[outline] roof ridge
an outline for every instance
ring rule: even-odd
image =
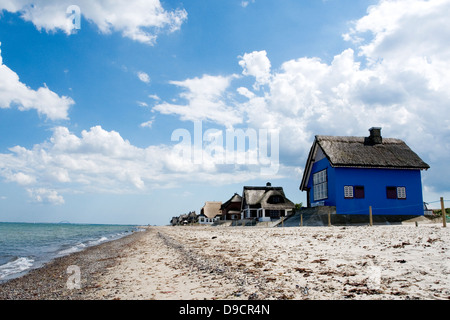
[[[363,142],[365,141],[367,137],[357,136],[336,136],[320,135],[316,135],[316,139],[319,141],[324,141],[326,140],[339,142],[358,143]],[[398,144],[402,143],[406,144],[403,140],[396,138],[384,138],[383,136],[383,143],[381,144]]]

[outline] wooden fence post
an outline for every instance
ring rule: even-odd
[[[303,214],[301,214],[300,217],[300,226],[303,227]]]
[[[331,227],[331,214],[332,213],[328,212],[328,227]]]
[[[442,196],[440,199],[441,204],[441,208],[443,220],[443,226],[445,229],[446,225],[446,214],[444,202],[444,198]]]
[[[373,226],[373,222],[372,211],[372,206],[370,206],[369,209],[369,222],[370,226]]]

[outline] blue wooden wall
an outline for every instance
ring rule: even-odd
[[[313,165],[307,188],[310,188],[310,195],[311,203],[314,204],[313,173],[327,169],[328,185],[328,198],[323,200],[326,206],[336,206],[337,214],[369,214],[369,206],[372,206],[374,215],[424,215],[421,176],[420,170],[382,169],[348,168],[333,168],[329,163],[328,159],[324,158]],[[344,186],[364,186],[364,192],[365,194],[363,199],[345,199],[344,194]],[[387,186],[406,188],[406,199],[387,199],[386,190]]]

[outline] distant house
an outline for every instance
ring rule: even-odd
[[[381,137],[381,128],[370,128],[370,137],[350,137],[316,136],[308,157],[300,187],[300,190],[307,192],[308,207],[321,206],[336,206],[336,214],[369,214],[369,206],[373,206],[373,215],[424,215],[421,176],[421,170],[428,170],[429,166],[401,140]]]
[[[223,220],[237,220],[241,219],[241,206],[242,198],[239,194],[235,193],[230,199],[221,205],[222,219]]]
[[[172,226],[176,226],[178,223],[178,217],[172,217],[171,221],[170,219],[170,223]]]
[[[191,211],[187,214],[181,214],[180,216],[176,217],[172,217],[171,221],[170,219],[170,223],[172,226],[183,225],[194,224],[198,222],[198,217],[195,211]]]
[[[221,216],[221,208],[222,202],[206,202],[204,206],[202,208],[199,217],[198,215],[198,220],[199,224],[211,224],[218,220],[220,220]]]
[[[188,214],[183,214],[179,216],[178,220],[178,224],[181,225],[187,225],[189,222],[188,218]]]
[[[243,218],[255,218],[261,221],[268,221],[286,216],[291,213],[295,206],[293,202],[286,198],[282,187],[272,187],[269,182],[265,187],[253,187],[245,186],[243,190],[242,201],[242,207],[241,207]]]
[[[198,216],[195,211],[190,211],[188,214],[188,222],[189,224],[193,224],[198,222]]]

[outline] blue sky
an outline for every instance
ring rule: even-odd
[[[424,201],[434,201],[449,194],[447,164],[450,159],[448,96],[450,49],[448,40],[450,1],[441,0],[423,1],[330,0],[304,1],[284,0],[132,1],[0,0],[0,221],[166,224],[171,217],[193,210],[199,211],[205,201],[226,201],[236,192],[241,193],[244,185],[263,185],[268,181],[283,187],[288,197],[295,203],[307,201],[298,188],[309,149],[316,134],[366,136],[371,126],[381,126],[383,136],[404,139],[432,168],[423,174]],[[176,155],[178,140],[172,141],[172,133],[183,129],[195,137],[194,124],[200,122],[204,131],[226,134],[226,130],[279,130],[279,168],[272,175],[263,175],[258,165],[223,165],[208,157],[200,163],[183,162]],[[77,31],[65,11],[70,5],[79,6],[81,13],[81,28]]]

